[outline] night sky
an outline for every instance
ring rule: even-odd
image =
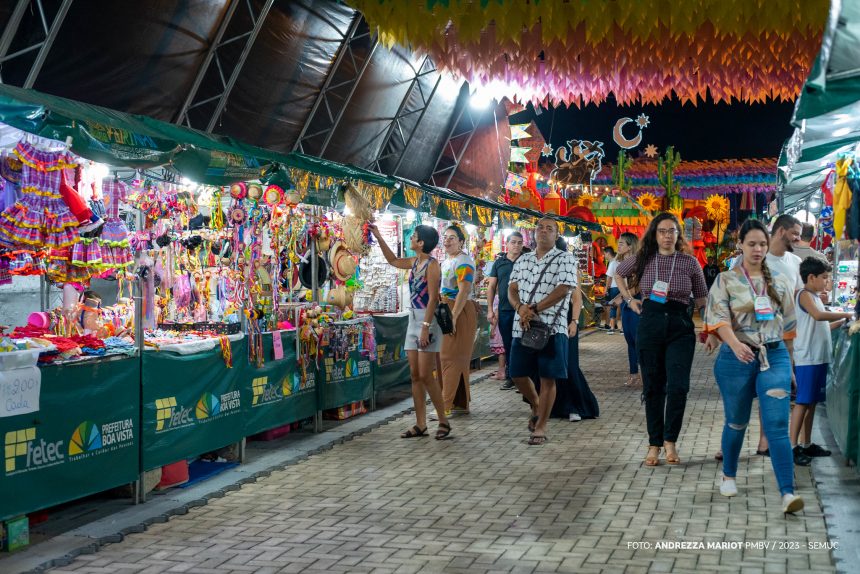
[[[655,144],[661,154],[671,144],[680,152],[682,160],[709,160],[736,158],[755,158],[778,157],[783,143],[791,134],[792,128],[789,124],[794,105],[790,102],[773,102],[764,104],[724,103],[716,104],[711,101],[694,106],[688,103],[683,105],[677,100],[666,101],[661,105],[620,106],[612,99],[598,106],[590,105],[581,109],[570,107],[545,110],[536,118],[532,107],[510,117],[511,123],[527,123],[534,118],[544,137],[556,148],[570,139],[598,140],[604,142],[605,162],[614,162],[619,149],[612,139],[612,131],[617,119],[624,117],[635,119],[641,112],[650,117],[650,126],[643,130],[643,143],[629,152],[634,158],[649,144]],[[629,122],[624,129],[624,136],[632,139],[637,133],[635,126]]]

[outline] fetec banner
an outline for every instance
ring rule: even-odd
[[[3,439],[4,465],[0,481],[0,519],[34,511],[135,481],[139,473],[139,407],[140,362],[136,357],[63,366],[41,367],[42,391],[39,411],[0,419],[0,435]]]
[[[374,390],[379,390],[410,382],[410,373],[408,359],[404,348],[405,336],[408,325],[408,316],[373,316],[376,339],[377,360],[374,366]]]
[[[320,396],[320,408],[324,410],[335,408],[361,400],[369,398],[372,391],[372,366],[369,358],[355,350],[348,353],[347,359],[338,360],[328,355],[323,359],[317,377]]]
[[[281,332],[263,334],[263,355],[266,359],[263,367],[259,368],[245,360],[237,361],[242,368],[241,383],[245,430],[244,435],[251,435],[292,422],[311,417],[316,413],[315,381],[311,375],[303,383],[296,359],[295,344],[295,332]],[[284,357],[276,361],[274,350],[274,336],[280,339]]]
[[[233,368],[227,370],[219,348],[191,355],[181,355],[170,352],[147,351],[143,358],[143,440],[142,457],[144,470],[148,470],[223,447],[240,440],[244,435],[241,381],[245,371],[242,367],[247,360],[247,339],[232,342],[232,353],[237,359]]]

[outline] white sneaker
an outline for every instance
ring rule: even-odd
[[[719,488],[721,496],[730,497],[736,496],[738,492],[736,484],[736,480],[732,478],[723,477]]]
[[[798,512],[804,508],[804,503],[803,499],[799,496],[792,494],[787,494],[782,497],[783,507],[783,513],[785,514]]]
[[[582,418],[579,414],[575,413],[570,413],[569,416],[569,421],[572,422],[577,422],[582,420]]]

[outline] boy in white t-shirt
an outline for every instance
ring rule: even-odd
[[[797,394],[795,406],[791,413],[790,438],[796,460],[802,457],[830,456],[831,452],[811,442],[811,430],[817,403],[824,402],[828,366],[832,359],[832,342],[829,330],[837,328],[854,316],[850,313],[827,312],[818,294],[826,289],[830,277],[831,266],[817,257],[808,257],[800,263],[800,272],[805,287],[796,294],[797,336],[794,342],[794,359]],[[798,442],[802,428],[804,442]]]

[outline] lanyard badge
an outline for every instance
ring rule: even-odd
[[[649,296],[649,300],[661,304],[665,304],[668,298],[669,287],[674,271],[675,264],[677,256],[677,252],[675,252],[673,259],[668,281],[660,281],[657,275],[658,267],[655,271],[655,281],[651,289]],[[655,259],[655,265],[657,265],[657,261]]]
[[[748,282],[751,292],[753,296],[755,317],[757,321],[761,322],[774,320],[775,314],[770,297],[766,293],[766,286],[763,287],[761,294],[757,293],[753,283],[742,263],[740,268]]]

